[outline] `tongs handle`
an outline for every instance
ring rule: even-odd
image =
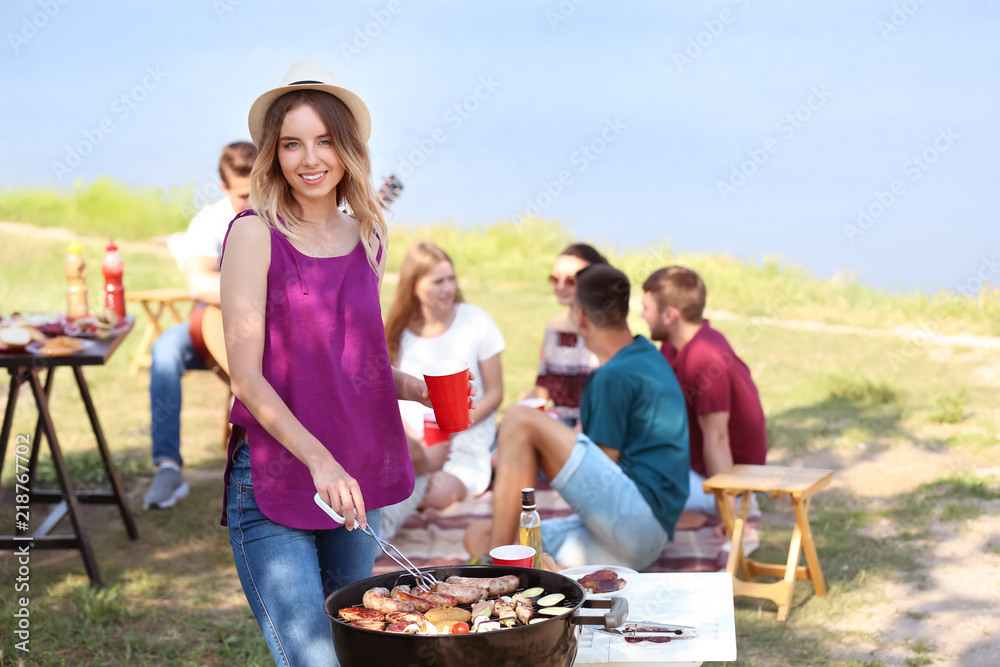
[[[333,508],[322,499],[318,491],[314,496],[314,501],[325,513],[338,523],[342,525],[346,523],[345,517],[336,512]],[[356,519],[355,524],[360,528],[359,522]],[[367,530],[362,529],[362,532],[369,534]]]

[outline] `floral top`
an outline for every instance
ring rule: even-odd
[[[536,385],[547,389],[553,402],[555,411],[563,418],[579,419],[580,398],[587,378],[598,365],[597,357],[585,347],[582,338],[574,332],[564,332],[546,327],[544,337]]]

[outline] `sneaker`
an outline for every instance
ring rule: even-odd
[[[177,500],[188,495],[189,487],[184,481],[180,471],[172,467],[164,466],[158,469],[150,488],[144,496],[143,509],[156,508],[168,508],[173,506]]]

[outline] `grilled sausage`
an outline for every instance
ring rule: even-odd
[[[436,607],[455,607],[459,604],[455,597],[446,594],[434,592],[428,592],[418,589],[412,589],[411,594],[425,599],[429,601]]]
[[[391,599],[389,589],[377,587],[365,592],[363,596],[363,603],[366,608],[373,609],[380,612],[385,613],[396,611],[412,611],[416,608],[410,603],[406,601]]]
[[[480,601],[488,597],[489,592],[486,588],[448,583],[440,583],[435,586],[435,592],[440,593],[454,597],[458,604],[472,604]]]
[[[488,590],[488,597],[497,597],[514,593],[520,585],[519,577],[515,575],[506,575],[506,576],[494,578],[470,578],[454,576],[446,578],[447,583],[451,584],[480,587]]]
[[[392,591],[391,596],[393,599],[407,602],[413,605],[417,612],[425,612],[434,607],[434,603],[428,599],[411,594],[411,590],[409,586],[396,586]]]

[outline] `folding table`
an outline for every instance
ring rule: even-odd
[[[80,513],[80,504],[114,504],[118,506],[129,537],[133,540],[138,538],[135,522],[125,500],[125,494],[111,457],[83,371],[84,366],[104,365],[134,326],[134,317],[128,316],[115,337],[90,341],[90,346],[66,356],[44,356],[30,351],[0,354],[0,367],[7,368],[11,379],[0,439],[0,470],[5,462],[15,409],[21,386],[26,383],[30,388],[38,411],[38,416],[28,458],[28,484],[20,486],[27,487],[31,509],[40,504],[56,503],[56,507],[40,522],[33,520],[16,526],[18,534],[0,536],[0,550],[15,550],[29,543],[33,549],[76,549],[80,551],[88,575],[92,583],[101,585],[98,565]],[[49,404],[55,368],[71,367],[93,430],[110,490],[76,490],[70,477],[57,436]],[[48,444],[60,489],[45,490],[34,487],[42,435]],[[65,515],[69,516],[73,532],[66,535],[49,535],[51,531]],[[39,376],[44,369],[46,373],[44,387]],[[22,527],[26,524],[34,530],[30,534]],[[15,456],[20,457],[19,446],[14,447]]]

